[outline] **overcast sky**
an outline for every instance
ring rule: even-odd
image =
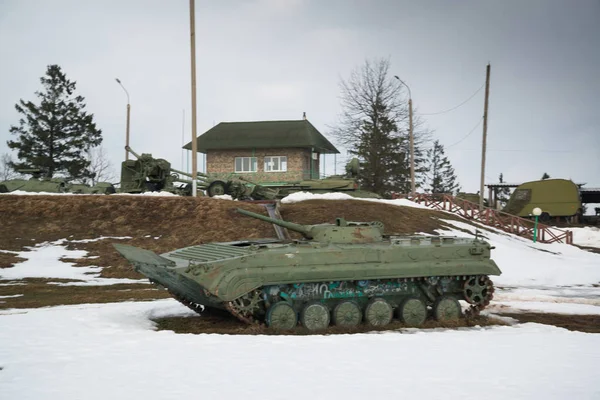
[[[600,187],[600,0],[526,1],[360,1],[296,0],[218,1],[196,0],[197,51],[198,135],[222,121],[300,119],[305,110],[311,123],[331,140],[328,127],[336,123],[340,112],[338,83],[367,58],[390,57],[391,71],[409,84],[417,113],[426,114],[447,110],[463,102],[485,83],[485,65],[491,62],[491,77],[486,182],[496,182],[501,171],[509,182],[539,179],[543,172]],[[116,168],[124,158],[126,95],[114,80],[119,77],[131,95],[131,147],[170,160],[177,169],[182,165],[182,129],[187,143],[191,137],[189,6],[188,0],[157,1],[143,0],[95,1],[67,0],[0,0],[0,153],[8,152],[9,127],[19,121],[14,105],[19,99],[32,100],[48,64],[59,64],[70,79],[74,80],[104,136],[104,146]],[[472,100],[452,112],[422,116],[444,146],[464,189],[474,192],[479,189],[482,125],[472,130],[482,118],[484,94],[482,89]],[[333,156],[327,156],[326,173],[333,173]]]

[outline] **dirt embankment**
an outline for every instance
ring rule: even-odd
[[[88,257],[69,261],[79,266],[102,266],[101,277],[144,279],[111,247],[114,241],[148,249],[160,253],[187,246],[211,242],[230,241],[251,238],[276,237],[271,224],[247,217],[234,212],[237,207],[266,215],[266,211],[262,205],[206,198],[131,196],[20,196],[0,195],[0,212],[2,228],[0,232],[0,251],[23,251],[36,244],[64,239],[69,248],[88,251]],[[411,234],[417,232],[433,232],[441,226],[436,217],[439,213],[427,210],[373,203],[358,200],[340,201],[315,200],[282,206],[281,213],[284,219],[300,224],[333,223],[338,216],[353,221],[381,221],[386,223],[386,233]],[[163,291],[143,289],[138,286],[98,287],[58,286],[41,279],[28,279],[21,282],[27,285],[0,286],[0,296],[21,296],[1,299],[0,308],[21,308],[65,304],[77,304],[79,298],[83,302],[103,302],[166,297]],[[14,253],[0,252],[0,268],[9,268],[21,260]],[[101,237],[132,237],[128,239],[105,239],[86,243],[76,242],[83,239],[96,239]]]

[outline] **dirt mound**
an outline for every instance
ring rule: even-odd
[[[36,243],[61,239],[73,240],[98,238],[104,236],[119,237],[130,236],[129,240],[119,241],[141,246],[159,252],[169,251],[176,248],[210,242],[229,241],[248,238],[275,237],[272,225],[235,213],[237,207],[266,215],[265,208],[257,204],[205,198],[124,196],[0,196],[0,212],[3,228],[0,234],[0,250],[19,250]],[[432,232],[441,226],[435,217],[440,213],[426,210],[353,200],[338,201],[315,200],[305,202],[283,205],[281,209],[282,216],[286,220],[302,224],[333,223],[338,216],[355,221],[369,221],[378,220],[386,223],[386,233],[409,234],[417,232]],[[79,248],[93,248],[102,242],[73,245]]]
[[[35,244],[65,239],[69,249],[87,250],[89,257],[73,260],[77,266],[102,266],[101,277],[144,279],[111,246],[116,242],[137,246],[160,253],[183,247],[205,243],[256,238],[275,237],[275,232],[271,224],[247,217],[235,212],[237,207],[266,215],[266,210],[260,204],[205,198],[134,196],[12,196],[0,196],[0,211],[2,227],[0,231],[0,250],[22,251]],[[430,232],[442,227],[437,217],[453,218],[447,214],[409,207],[401,207],[357,200],[332,201],[324,200],[314,200],[281,206],[281,215],[286,220],[301,224],[334,223],[337,216],[352,221],[383,221],[388,234],[411,234],[419,232]],[[126,296],[115,296],[116,291],[80,289],[37,282],[37,285],[0,287],[0,295],[24,294],[26,296],[5,299],[0,308],[31,307],[60,304],[72,304],[72,298],[87,292],[85,302],[122,301]],[[0,252],[0,268],[9,268],[21,260],[13,254]],[[101,237],[109,238],[84,243],[76,241],[84,239],[96,239]],[[154,297],[164,297],[164,292],[154,291]],[[113,239],[116,237],[131,237],[123,239]],[[44,296],[35,295],[43,292]]]

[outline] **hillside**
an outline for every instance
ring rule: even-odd
[[[0,296],[23,295],[4,299],[0,304],[0,308],[18,308],[86,302],[103,302],[167,297],[163,291],[149,290],[146,281],[112,247],[113,242],[126,243],[160,253],[187,246],[211,242],[230,241],[251,238],[276,237],[272,225],[235,213],[237,207],[267,215],[263,206],[249,203],[208,198],[141,196],[93,196],[73,195],[51,196],[27,195],[2,195],[0,199],[0,212],[3,228],[0,232],[0,278],[6,279],[12,275],[12,265],[30,256],[32,251],[39,251],[42,243],[53,243],[55,248],[64,249],[56,261],[70,262],[80,269],[78,274],[71,272],[60,274],[44,273],[42,268],[38,268],[36,273],[18,277],[24,279],[28,286],[24,292],[19,286],[0,286]],[[388,234],[432,233],[446,226],[439,218],[448,214],[422,209],[355,200],[341,201],[313,200],[282,205],[281,214],[285,220],[302,224],[333,222],[337,216],[353,221],[383,221]],[[96,278],[83,287],[76,283],[88,280],[92,275]],[[130,281],[101,281],[105,278],[126,279]],[[52,261],[42,257],[37,264]]]

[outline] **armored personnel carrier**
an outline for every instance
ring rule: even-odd
[[[116,192],[114,186],[108,182],[100,182],[92,186],[84,184],[78,184],[70,182],[67,178],[48,178],[42,177],[42,170],[35,168],[31,169],[22,169],[17,172],[33,175],[28,179],[13,179],[4,181],[0,181],[0,193],[8,193],[18,191],[36,193],[42,192],[55,193],[97,194],[111,194]]]
[[[249,323],[258,322],[279,330],[293,329],[300,323],[310,331],[324,330],[331,323],[350,328],[363,323],[376,327],[386,326],[395,316],[409,326],[419,326],[431,315],[438,320],[456,320],[463,314],[458,300],[465,300],[472,305],[467,313],[477,313],[490,303],[495,289],[488,275],[500,275],[501,271],[490,258],[491,246],[483,240],[448,237],[411,237],[385,236],[382,222],[349,222],[337,217],[336,224],[302,225],[271,218],[237,208],[239,213],[301,233],[303,240],[258,239],[223,243],[211,243],[183,248],[159,255],[149,251],[121,244],[114,244],[115,248],[151,281],[167,289],[179,301],[195,310],[205,307],[227,310],[242,321]]]

